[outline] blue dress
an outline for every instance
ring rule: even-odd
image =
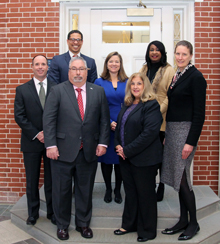
[[[116,91],[112,84],[112,82],[107,80],[103,80],[102,78],[99,78],[95,80],[94,84],[98,85],[104,88],[108,103],[110,112],[110,123],[114,122],[113,121],[117,122],[117,118],[120,111],[124,103],[125,89],[127,81],[126,79],[126,82],[122,82],[118,81],[117,87]],[[101,162],[108,164],[119,164],[119,158],[114,149],[114,133],[115,132],[110,129],[110,143],[108,148],[106,154],[100,157],[98,161]]]

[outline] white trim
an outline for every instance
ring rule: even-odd
[[[116,3],[120,5],[122,4],[126,6],[129,4],[135,4],[136,6],[138,5],[138,1],[136,0],[119,0],[121,1],[115,0],[106,0],[102,1],[96,0],[89,0],[91,1],[85,0],[69,0],[65,2],[73,2],[76,4],[80,4],[80,5],[84,4],[86,5],[91,3],[94,5],[98,5],[96,6],[103,5],[111,3],[114,4]],[[143,2],[147,1],[148,2],[144,4],[147,6],[154,4],[159,5],[164,5],[168,4],[168,5],[176,3],[175,4],[181,3],[179,4],[181,4],[189,2],[202,2],[205,0],[171,0],[165,1],[167,0],[158,0],[150,1],[144,0]],[[62,2],[66,3],[62,0],[51,0],[51,2]]]

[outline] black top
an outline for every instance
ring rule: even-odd
[[[155,77],[156,73],[161,66],[161,63],[159,62],[157,63],[151,63],[151,65],[150,69],[148,68],[147,74],[146,74],[149,79],[151,84],[152,84],[153,81]]]
[[[203,125],[205,118],[205,113],[206,91],[207,84],[201,72],[199,71],[193,66],[182,75],[171,90],[170,87],[167,94],[169,102],[168,103],[168,108],[166,118],[166,122],[174,122],[191,121],[192,123],[186,142],[186,143],[195,147],[197,143],[202,130]]]

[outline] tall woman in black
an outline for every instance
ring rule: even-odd
[[[178,69],[173,79],[168,91],[168,100],[169,100],[166,120],[167,124],[166,125],[165,142],[161,181],[173,187],[179,193],[180,211],[180,219],[172,228],[168,228],[162,231],[163,234],[174,234],[178,232],[184,232],[179,236],[178,240],[190,240],[200,229],[198,222],[197,223],[195,198],[190,179],[190,166],[196,150],[198,140],[201,133],[205,117],[206,86],[206,81],[200,71],[197,70],[194,65],[191,64],[191,60],[193,53],[193,46],[187,41],[179,41],[175,48],[175,57]],[[188,220],[188,213],[190,217]]]
[[[167,91],[171,82],[175,72],[173,68],[167,61],[167,57],[166,53],[165,48],[162,42],[156,40],[149,43],[146,53],[145,58],[146,62],[141,69],[140,72],[143,72],[148,78],[157,97],[157,100],[160,105],[160,110],[163,117],[163,122],[160,129],[160,137],[162,145],[164,140],[166,123],[165,124],[166,113],[168,104]],[[164,193],[164,184],[160,181],[157,191],[157,201],[162,201]],[[160,163],[159,171],[161,176],[161,165]]]
[[[122,220],[122,228],[114,231],[114,235],[122,235],[131,232],[137,231],[138,235],[137,241],[142,242],[156,238],[157,228],[157,204],[155,188],[155,182],[158,166],[162,159],[162,148],[159,137],[160,128],[162,121],[162,117],[160,111],[160,107],[156,99],[151,86],[145,75],[142,73],[134,73],[129,79],[126,86],[125,101],[125,105],[119,113],[115,134],[115,143],[116,151],[120,157],[119,156],[119,161],[125,192],[125,202]]]

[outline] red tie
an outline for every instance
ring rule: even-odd
[[[76,88],[76,90],[78,93],[77,101],[78,103],[79,108],[82,120],[84,119],[84,112],[83,105],[82,94],[81,93],[82,89],[80,88]],[[81,141],[80,149],[84,148],[83,147],[83,141]]]
[[[84,119],[84,112],[83,105],[82,94],[81,93],[82,89],[80,88],[76,88],[76,90],[78,93],[78,95],[77,100],[81,116],[82,120]]]

